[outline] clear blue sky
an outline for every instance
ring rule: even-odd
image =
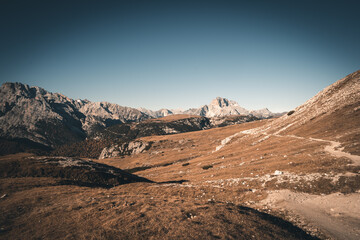
[[[256,109],[267,107],[273,112],[287,111],[299,105],[333,82],[360,68],[360,4],[355,1],[219,1],[129,1],[75,1],[35,1],[1,0],[0,5],[0,82],[19,82],[42,87],[50,91],[62,93],[72,98],[88,99],[94,101],[106,101],[132,107],[143,107],[155,110],[162,108],[183,108],[198,107],[209,102],[219,95],[236,101],[245,108]]]

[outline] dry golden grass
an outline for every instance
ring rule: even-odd
[[[308,235],[291,224],[276,217],[248,208],[239,206],[213,197],[217,193],[227,196],[220,189],[189,187],[183,187],[177,184],[150,184],[140,183],[123,185],[109,189],[92,188],[73,186],[50,186],[57,183],[52,179],[40,179],[19,178],[15,179],[0,180],[1,190],[9,190],[7,184],[19,186],[16,190],[12,190],[0,203],[1,214],[0,219],[1,228],[0,237],[4,239],[252,239],[313,239]],[[245,192],[236,192],[241,196]]]
[[[287,189],[297,192],[324,194],[335,192],[351,193],[360,189],[359,166],[352,166],[350,159],[334,157],[324,150],[328,142],[314,141],[309,137],[321,137],[320,132],[314,132],[313,127],[332,128],[331,133],[324,134],[324,139],[348,142],[349,149],[357,150],[356,128],[341,138],[338,132],[349,130],[355,123],[348,125],[336,125],[329,116],[323,116],[324,120],[328,119],[325,126],[316,120],[303,126],[303,131],[291,129],[276,135],[266,135],[262,133],[239,133],[243,131],[270,125],[276,120],[265,120],[206,130],[172,135],[144,137],[140,140],[154,142],[148,151],[130,156],[96,161],[130,171],[157,183],[132,183],[114,187],[109,189],[62,185],[61,179],[40,177],[34,178],[0,178],[0,195],[6,194],[0,201],[0,229],[0,238],[11,239],[175,239],[312,239],[306,233],[277,217],[280,213],[265,214],[243,206],[252,206],[265,198],[270,190]],[[4,156],[1,161],[28,157],[27,154]],[[233,137],[221,149],[215,151],[229,135]],[[276,170],[281,171],[279,175],[274,174]]]
[[[344,174],[349,171],[355,174],[360,168],[348,165],[352,162],[346,158],[337,158],[324,151],[327,142],[312,141],[306,138],[299,138],[284,135],[272,136],[263,141],[264,135],[254,135],[240,134],[231,139],[223,148],[215,152],[216,147],[220,145],[222,140],[230,136],[245,130],[256,128],[270,123],[275,120],[263,120],[261,121],[195,132],[164,136],[155,136],[142,138],[143,141],[154,141],[153,147],[148,151],[140,154],[120,158],[97,160],[101,162],[121,168],[135,171],[139,175],[154,181],[177,181],[186,180],[192,184],[201,185],[207,184],[214,185],[233,183],[232,186],[247,187],[251,189],[255,189],[266,196],[265,192],[270,189],[289,188],[301,191],[316,193],[325,193],[337,191],[350,191],[344,189],[345,185],[337,184],[320,184],[328,181],[326,175],[333,176]],[[276,170],[293,175],[298,178],[294,183],[278,184],[271,182],[271,177]],[[313,173],[313,179],[309,178],[302,181],[300,177]],[[351,191],[359,189],[359,184],[352,184]],[[350,176],[352,182],[356,176]]]
[[[29,175],[11,175],[11,169],[17,169],[28,155],[11,155],[0,158],[1,166],[10,168],[6,176],[0,175],[0,238],[5,239],[314,239],[310,235],[275,216],[289,217],[267,208],[262,209],[274,215],[269,215],[244,206],[260,206],[269,193],[287,193],[287,196],[303,197],[308,193],[314,194],[310,199],[316,199],[316,195],[340,192],[339,199],[346,199],[346,194],[351,193],[355,200],[360,188],[360,165],[357,159],[360,152],[360,112],[358,82],[360,72],[356,72],[341,80],[295,110],[293,114],[276,119],[258,121],[225,127],[173,135],[144,137],[139,140],[152,142],[151,148],[145,152],[119,158],[96,160],[95,161],[121,168],[152,181],[151,183],[141,182],[125,184],[108,189],[97,187],[80,187],[74,180],[72,185],[64,185],[63,178],[58,173],[49,178],[48,174],[39,175],[41,168],[36,168],[36,177]],[[176,115],[147,121],[171,121],[188,118],[188,115]],[[354,223],[358,218],[341,216],[341,223]],[[345,227],[336,232],[336,236],[343,236],[341,231],[348,231],[352,237],[354,232]],[[333,217],[326,213],[322,213],[325,219]],[[80,173],[78,168],[68,170]],[[324,238],[318,231],[317,236]],[[330,228],[332,224],[325,224]]]

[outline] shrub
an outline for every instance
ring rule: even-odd
[[[214,167],[211,165],[206,165],[202,167],[205,171],[206,170]]]
[[[295,111],[293,110],[289,111],[287,114],[288,116],[292,115]]]

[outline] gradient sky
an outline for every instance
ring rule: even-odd
[[[155,110],[162,108],[183,108],[198,107],[208,103],[217,96],[225,97],[234,100],[247,109],[257,109],[266,107],[275,112],[290,110],[303,103],[325,87],[348,74],[360,69],[360,4],[355,1],[305,1],[184,1],[130,1],[58,0],[34,1],[0,0],[0,82],[19,82],[42,87],[52,92],[59,92],[72,98],[88,99],[92,101],[106,101],[132,107],[143,107]]]

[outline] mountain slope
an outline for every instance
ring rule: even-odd
[[[0,137],[7,139],[25,139],[47,146],[52,147],[70,142],[74,142],[85,139],[87,135],[97,128],[110,126],[117,123],[140,121],[149,118],[149,116],[135,109],[124,107],[114,104],[103,102],[95,103],[85,100],[74,100],[61,94],[49,92],[39,87],[32,87],[19,83],[4,83],[0,89]]]
[[[292,111],[257,130],[258,134],[292,135],[317,138],[334,141],[341,142],[343,147],[353,153],[360,154],[360,148],[354,140],[360,138],[360,70],[351,74],[329,86],[303,104]]]

